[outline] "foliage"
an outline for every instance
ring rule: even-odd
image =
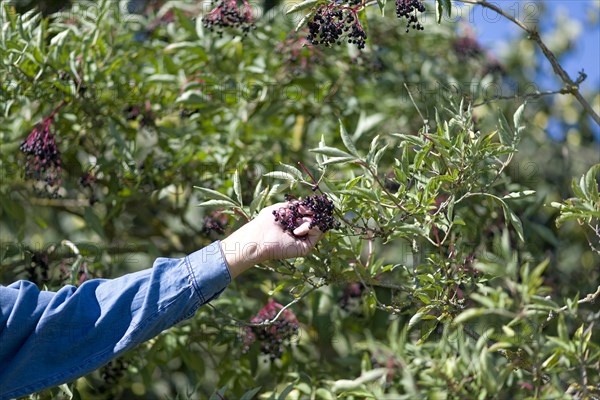
[[[2,2],[0,43],[1,113],[1,282],[24,278],[50,288],[98,277],[112,277],[150,266],[154,257],[185,255],[230,232],[265,206],[290,193],[303,198],[316,191],[332,200],[342,227],[330,231],[311,256],[291,262],[267,263],[240,277],[225,293],[195,316],[82,380],[36,395],[40,398],[79,396],[86,398],[377,398],[598,398],[598,312],[588,305],[598,298],[598,165],[598,151],[591,143],[590,123],[583,114],[575,117],[566,143],[549,141],[545,129],[551,116],[564,121],[573,104],[530,97],[527,104],[493,101],[488,88],[530,83],[524,71],[536,59],[508,54],[503,67],[454,25],[419,18],[426,30],[409,32],[392,16],[361,11],[360,21],[370,36],[362,53],[352,46],[306,47],[305,31],[293,33],[299,22],[282,11],[255,19],[256,28],[243,38],[234,31],[211,32],[199,16],[211,13],[195,3],[171,2],[141,14],[128,14],[112,1],[95,3],[75,2],[71,8],[44,18],[33,11],[19,14]],[[21,143],[40,140],[40,127],[50,131],[61,161],[50,183],[26,172],[27,156],[20,151]],[[245,336],[249,330],[279,339],[273,329],[286,320],[299,331],[277,356],[262,354],[259,334],[251,344]],[[526,37],[515,47],[528,49]],[[567,183],[583,174],[568,191]]]

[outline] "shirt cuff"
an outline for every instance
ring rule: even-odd
[[[185,261],[192,279],[193,286],[200,298],[202,304],[206,303],[218,297],[232,280],[229,269],[221,248],[220,241],[216,241],[208,246],[185,257]]]

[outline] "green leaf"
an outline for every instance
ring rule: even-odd
[[[292,182],[296,182],[297,178],[297,177],[289,173],[281,171],[273,171],[263,175],[263,177],[273,178],[286,180]]]
[[[233,179],[234,186],[233,186],[238,202],[239,205],[243,205],[241,183],[239,175],[239,171],[236,169]]]
[[[456,317],[453,321],[453,322],[457,324],[465,322],[469,320],[486,314],[487,310],[484,308],[472,308],[465,311],[464,311]]]
[[[288,399],[288,395],[291,393],[294,388],[294,386],[293,384],[289,384],[281,393],[278,398],[278,400],[284,400]]]
[[[448,18],[451,18],[452,11],[452,7],[451,0],[443,0],[444,2],[444,6],[446,10]]]
[[[351,139],[355,142],[359,140],[362,136],[365,133],[372,129],[386,119],[385,114],[381,113],[366,116],[365,112],[361,112],[355,131]],[[381,0],[384,2],[385,4],[385,0]]]
[[[526,191],[514,192],[510,193],[504,196],[503,199],[518,199],[530,196],[535,194],[537,192],[534,190],[524,190]]]
[[[150,76],[146,78],[145,79],[146,82],[161,83],[174,84],[178,82],[178,80],[177,76],[165,74],[156,74]]]
[[[314,16],[316,12],[315,9],[311,9],[311,11],[305,15],[303,17],[297,24],[295,28],[295,32],[298,32],[307,22],[309,20]]]
[[[350,136],[346,130],[341,120],[339,120],[340,130],[340,134],[342,138],[342,140],[345,146],[351,154],[357,157],[359,157],[358,151],[357,150]]]
[[[262,387],[260,386],[245,392],[240,399],[241,400],[250,400],[254,399],[255,395],[259,392]]]
[[[320,164],[323,165],[338,164],[357,161],[356,160],[356,158],[352,156],[348,156],[350,157],[333,157],[328,159],[322,163]]]
[[[526,102],[524,102],[516,111],[513,117],[513,121],[515,130],[514,141],[514,147],[518,146],[521,138],[521,134],[525,127],[523,123],[523,118]]]
[[[440,24],[441,22],[442,17],[443,13],[443,0],[436,0],[436,15],[437,23]]]
[[[215,200],[219,200],[231,203],[236,204],[236,202],[228,196],[221,193],[212,189],[205,188],[196,186],[194,186],[195,189],[200,191],[202,195],[206,198]]]
[[[425,143],[425,139],[422,138],[414,135],[409,135],[395,133],[391,135],[397,137],[403,141],[404,141],[416,146],[423,146]]]
[[[599,190],[597,182],[596,177],[600,168],[600,164],[596,164],[590,168],[587,172],[585,176],[585,186],[584,184],[586,194],[589,199],[595,202],[600,202],[600,197]],[[598,206],[600,207],[600,203]]]
[[[511,129],[503,113],[499,111],[498,116],[498,129],[500,141],[503,145],[511,147],[513,144],[514,134]]]
[[[332,157],[338,157],[355,158],[354,156],[339,149],[327,146],[326,146],[315,148],[308,150],[315,153],[324,155]]]
[[[267,198],[267,196],[269,192],[269,187],[265,187],[260,193],[260,194],[253,199],[249,207],[250,215],[254,214],[257,210],[261,210]]]
[[[282,168],[288,173],[294,176],[300,180],[304,180],[303,174],[300,170],[293,166],[287,164],[281,163],[280,164],[281,168]]]
[[[318,388],[315,392],[315,394],[317,399],[330,400],[334,400],[335,398],[333,394],[329,391],[323,388]],[[280,399],[278,400],[287,400],[287,398],[280,397]]]
[[[84,219],[88,227],[90,228],[95,232],[102,237],[104,237],[104,232],[103,225],[99,217],[96,215],[91,207],[87,207],[84,212]]]
[[[552,369],[560,360],[560,356],[562,352],[563,351],[559,348],[549,357],[542,363],[541,368],[544,370]]]
[[[502,201],[501,203],[504,211],[505,219],[510,222],[513,227],[517,233],[520,240],[523,242],[525,241],[524,238],[523,227],[521,221],[513,211]]]
[[[318,0],[305,0],[301,2],[296,4],[295,4],[286,11],[286,14],[290,14],[299,11],[306,9],[311,8],[316,4],[317,4]]]
[[[214,200],[209,200],[198,204],[198,207],[237,207],[238,205],[231,201],[219,200],[212,199]]]
[[[410,319],[408,323],[408,329],[412,328],[415,325],[424,318],[424,317],[429,314],[430,309],[429,305],[418,310]]]

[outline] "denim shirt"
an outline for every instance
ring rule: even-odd
[[[18,281],[6,287],[0,285],[0,400],[17,397],[70,381],[93,371],[119,355],[193,315],[200,306],[218,297],[232,279],[218,241],[181,259],[157,258],[152,268],[133,273],[114,279],[93,279],[85,282],[78,287],[66,286],[55,292],[42,291],[30,281]]]

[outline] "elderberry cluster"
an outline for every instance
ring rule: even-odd
[[[221,37],[225,28],[237,28],[242,30],[245,36],[250,30],[255,29],[255,25],[252,20],[252,13],[249,5],[246,0],[243,0],[242,10],[238,5],[238,0],[217,0],[216,2],[213,0],[214,8],[203,20],[204,27],[212,31],[216,31]]]
[[[286,309],[281,314],[272,324],[261,326],[247,326],[245,329],[243,353],[247,352],[252,344],[257,341],[260,343],[261,352],[268,355],[272,359],[280,358],[283,353],[285,346],[297,335],[299,324],[297,318],[293,312]],[[271,300],[251,319],[251,324],[259,324],[268,321],[272,321],[279,313],[283,306],[275,301]]]
[[[426,10],[424,5],[421,0],[396,0],[396,14],[399,19],[405,18],[407,21],[406,29],[406,33],[408,33],[411,27],[416,30],[424,30],[424,28],[418,20],[417,13],[422,13]]]
[[[453,47],[457,55],[460,60],[464,61],[470,58],[474,58],[484,53],[482,48],[476,39],[469,35],[468,35],[457,38],[453,43]]]
[[[303,218],[309,215],[312,219],[309,226],[310,230],[316,226],[323,232],[333,229],[338,229],[341,225],[333,216],[335,207],[332,201],[328,199],[326,195],[315,195],[309,196],[302,200],[293,201],[290,195],[285,196],[286,201],[292,202],[287,207],[283,207],[273,211],[275,221],[279,223],[285,231],[289,232],[295,236],[293,231],[303,223]],[[298,239],[305,239],[306,235]]]
[[[343,289],[343,293],[340,299],[339,303],[342,309],[348,311],[353,312],[357,311],[360,307],[360,302],[364,288],[360,283],[351,283]]]
[[[53,115],[46,118],[34,128],[20,147],[20,151],[26,155],[25,174],[26,177],[41,182],[45,187],[47,192],[52,196],[56,196],[61,183],[61,161],[55,138],[51,131],[51,127],[53,123]]]
[[[308,22],[309,33],[306,38],[311,44],[316,45],[322,44],[329,47],[335,44],[341,45],[343,39],[349,43],[356,44],[360,50],[365,47],[365,41],[367,36],[356,14],[356,8],[331,4],[319,7],[313,19]]]
[[[204,234],[209,235],[214,232],[218,235],[224,234],[228,223],[228,216],[221,212],[217,211],[205,216],[202,230]]]

